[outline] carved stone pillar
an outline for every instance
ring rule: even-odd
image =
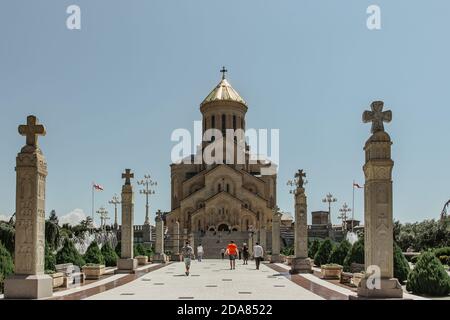
[[[277,263],[282,261],[280,255],[280,239],[281,213],[279,212],[277,206],[274,210],[273,214],[272,223],[272,247],[271,262],[273,263]]]
[[[164,263],[166,262],[166,256],[164,252],[164,222],[163,220],[161,211],[158,210],[155,221],[156,234],[155,247],[155,254],[153,258],[153,262]]]

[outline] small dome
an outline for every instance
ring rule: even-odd
[[[220,82],[203,101],[200,105],[203,105],[210,102],[217,101],[233,101],[238,102],[244,105],[246,105],[246,103],[242,98],[237,92],[229,83],[224,77]]]

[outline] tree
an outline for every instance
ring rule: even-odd
[[[52,222],[50,219],[45,221],[45,240],[48,245],[55,249],[57,249],[59,244],[60,238],[60,228],[58,224],[53,221]]]
[[[2,243],[0,240],[0,292],[3,292],[3,287],[4,279],[8,276],[14,272],[14,267],[13,260],[10,253]]]
[[[343,265],[345,259],[352,247],[352,246],[349,241],[345,240],[344,240],[339,243],[339,245],[334,247],[333,251],[331,252],[329,262],[341,265]]]
[[[64,241],[63,247],[58,251],[56,256],[56,260],[58,264],[67,263],[72,263],[80,268],[85,265],[85,262],[83,258],[79,253],[70,239],[66,238]]]
[[[402,251],[400,247],[394,242],[394,247],[393,252],[394,256],[393,260],[394,270],[394,277],[398,279],[400,283],[402,283],[407,280],[410,270],[409,264]]]
[[[320,266],[328,263],[329,261],[330,255],[333,249],[333,245],[330,239],[326,239],[321,243],[317,252],[314,257],[314,263],[318,266]]]
[[[416,294],[424,294],[434,296],[445,296],[449,294],[450,290],[450,278],[443,266],[430,249],[419,256],[418,260],[414,268],[409,274],[406,289]]]
[[[57,225],[59,225],[59,220],[56,214],[56,211],[54,210],[53,209],[50,213],[49,219],[48,220]]]
[[[364,255],[365,257],[364,248],[364,239],[360,239],[354,243],[348,254],[344,260],[344,270],[346,271],[350,271],[350,265],[353,263],[364,264]]]
[[[118,242],[115,248],[115,251],[118,256],[121,257],[121,241],[118,241]]]
[[[308,250],[308,257],[311,257],[309,258],[314,259],[314,257],[318,250],[320,245],[320,241],[316,239],[311,243],[311,245]]]
[[[45,270],[51,271],[55,271],[56,260],[56,256],[55,255],[52,251],[52,247],[47,243],[46,242],[45,249]]]
[[[105,260],[96,241],[93,241],[89,246],[84,256],[84,260],[88,263],[97,264],[105,264]]]
[[[111,245],[107,242],[102,246],[101,251],[105,261],[105,265],[109,267],[110,266],[116,266],[117,264],[118,256],[116,252],[112,249]]]
[[[143,245],[142,244],[138,244],[134,246],[134,256],[142,256],[146,255],[146,251]]]
[[[7,223],[0,222],[0,242],[2,242],[4,246],[9,252],[12,256],[14,254],[15,246],[15,231],[14,227]]]

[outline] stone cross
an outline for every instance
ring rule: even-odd
[[[363,122],[365,123],[372,122],[371,132],[374,133],[380,131],[384,131],[384,126],[383,122],[389,123],[392,119],[392,113],[390,110],[386,111],[382,111],[384,106],[384,101],[374,101],[371,105],[371,111],[364,111],[363,116]]]
[[[130,185],[131,183],[130,179],[133,178],[134,178],[134,173],[131,173],[131,169],[125,169],[125,173],[122,174],[122,179],[125,179],[125,185]]]
[[[304,182],[303,178],[306,177],[306,172],[305,174],[304,170],[298,170],[298,171],[295,175],[297,188],[303,188],[303,185],[305,184],[305,180]]]
[[[20,125],[18,129],[19,133],[23,136],[26,136],[26,145],[28,146],[35,147],[35,149],[38,145],[38,136],[40,135],[45,136],[46,134],[45,126],[38,124],[38,120],[35,115],[31,115],[27,117],[27,124],[25,125]]]
[[[45,203],[47,168],[45,157],[37,147],[37,135],[45,135],[45,127],[37,124],[36,116],[29,115],[27,119],[27,125],[21,125],[18,129],[19,133],[27,137],[27,148],[22,148],[16,159],[16,213],[15,236],[15,274],[5,279],[5,299],[37,299],[52,296],[52,278],[44,274],[45,268]]]

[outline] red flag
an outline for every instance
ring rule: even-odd
[[[356,183],[353,183],[353,187],[359,188],[363,188],[363,187]]]
[[[103,191],[104,190],[103,186],[102,186],[98,184],[95,184],[94,182],[93,187],[94,189],[99,191]]]

